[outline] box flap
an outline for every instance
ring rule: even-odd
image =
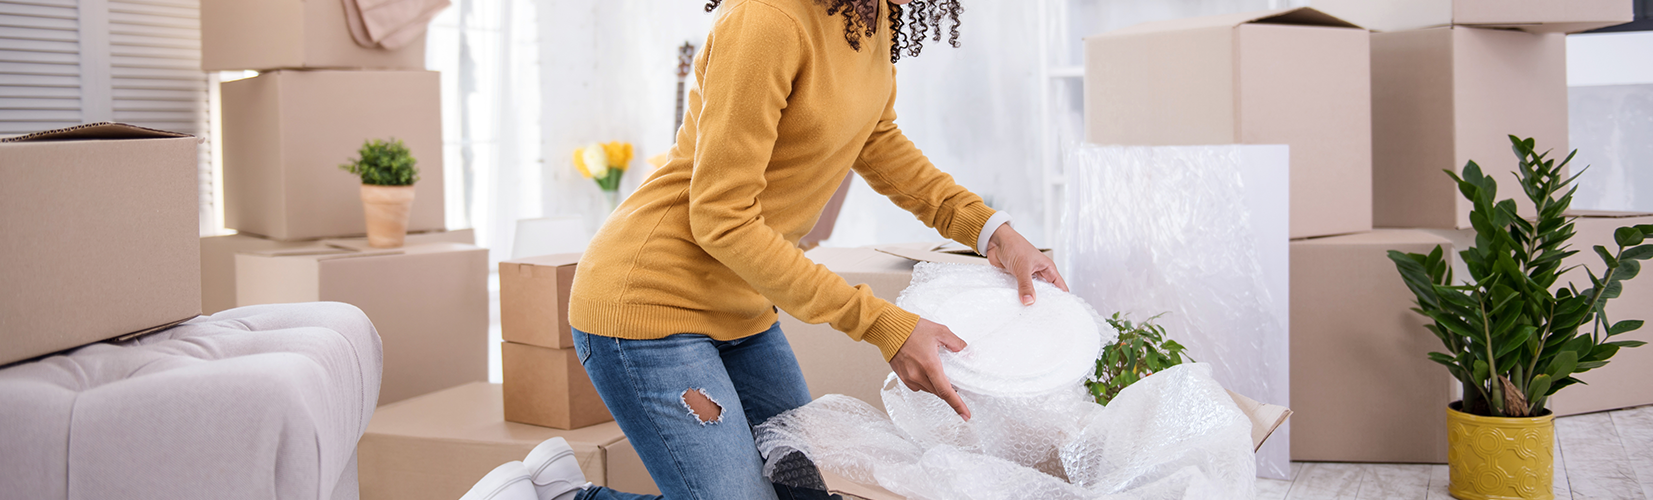
[[[115,122],[95,122],[52,130],[37,132],[12,138],[0,139],[0,142],[34,142],[57,141],[170,138],[193,137],[188,134],[168,131]]]
[[[950,252],[933,249],[926,249],[900,245],[885,245],[872,247],[878,252],[923,262],[973,264],[988,265],[989,261],[983,257],[975,256],[973,250],[968,254]]]
[[[577,264],[584,253],[573,253],[556,254],[512,259],[501,263],[504,264],[523,264],[537,266],[558,267]]]
[[[1231,398],[1252,423],[1252,437],[1255,451],[1260,448],[1272,433],[1289,418],[1292,413],[1290,409],[1280,406],[1261,403],[1234,392],[1227,391]]]
[[[1270,24],[1364,29],[1359,26],[1309,7],[1281,9],[1150,22],[1135,25],[1097,36],[1119,35],[1156,32],[1177,31],[1238,26],[1245,24]]]

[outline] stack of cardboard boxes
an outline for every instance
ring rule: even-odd
[[[1412,0],[1408,1],[1314,0],[1314,7],[1146,24],[1087,38],[1087,139],[1115,145],[1286,144],[1291,147],[1291,387],[1293,460],[1442,463],[1446,458],[1445,405],[1456,398],[1456,381],[1424,355],[1441,347],[1410,307],[1413,299],[1386,256],[1388,250],[1427,253],[1439,244],[1447,253],[1474,240],[1466,234],[1468,208],[1442,169],[1458,169],[1471,158],[1499,180],[1504,198],[1517,195],[1507,134],[1535,137],[1542,147],[1566,151],[1565,33],[1629,21],[1629,1],[1515,2],[1480,0]],[[1576,246],[1610,238],[1610,228],[1596,231],[1585,220]],[[1563,414],[1569,406],[1564,393],[1553,405]]]
[[[444,189],[439,74],[424,70],[423,39],[397,51],[362,47],[352,41],[345,23],[345,0],[214,0],[202,2],[203,66],[207,71],[254,70],[258,76],[222,84],[225,222],[237,235],[201,238],[202,309],[209,313],[232,307],[273,302],[338,301],[359,306],[375,324],[383,340],[385,369],[380,405],[487,378],[487,252],[473,245],[470,231],[445,232]],[[418,163],[420,174],[409,222],[410,238],[403,249],[375,249],[364,244],[365,222],[357,177],[340,169],[368,139],[402,139]]]

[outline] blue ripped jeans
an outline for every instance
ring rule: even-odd
[[[624,500],[665,498],[670,500],[777,499],[781,500],[827,498],[825,491],[772,484],[762,475],[763,460],[754,443],[752,426],[812,400],[788,341],[777,324],[763,333],[731,341],[719,341],[700,334],[678,334],[651,340],[620,339],[573,330],[572,337],[577,355],[609,410],[636,449],[663,497],[630,494],[596,486],[577,495],[576,500]],[[720,416],[706,424],[690,410],[685,400],[686,391],[701,391],[723,410]],[[813,467],[806,465],[808,473],[815,474]]]

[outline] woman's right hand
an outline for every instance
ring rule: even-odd
[[[970,412],[944,373],[937,347],[941,346],[958,353],[968,345],[944,326],[921,318],[914,330],[889,362],[892,369],[909,389],[916,391],[930,392],[945,401],[967,422],[970,418]]]

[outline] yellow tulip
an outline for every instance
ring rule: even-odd
[[[589,179],[593,177],[584,162],[583,157],[584,150],[581,148],[573,151],[573,158],[574,164],[579,173],[585,178]]]

